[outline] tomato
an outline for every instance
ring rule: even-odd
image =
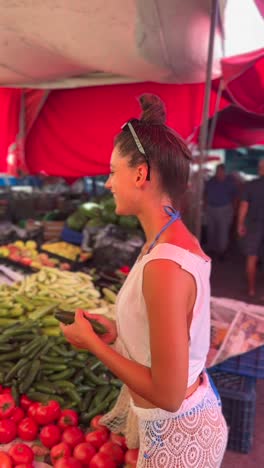
[[[11,458],[6,452],[0,451],[0,467],[3,468],[12,468],[12,462]]]
[[[33,451],[35,456],[38,457],[45,457],[48,453],[49,455],[49,449],[45,447],[41,444],[38,443],[38,440],[37,443],[33,444],[31,447]]]
[[[126,275],[128,275],[129,271],[130,273],[131,268],[129,266],[125,265],[121,267],[120,266],[119,271]]]
[[[50,400],[47,404],[41,403],[39,403],[37,408],[36,409],[36,413],[34,417],[34,418],[38,424],[43,425],[49,424],[54,422],[58,420],[61,414],[61,410],[60,406],[58,402],[54,400]]]
[[[30,406],[33,402],[33,401],[28,398],[27,395],[22,395],[20,399],[20,407],[25,410],[27,411]]]
[[[15,407],[10,418],[8,418],[16,423],[20,422],[25,416],[25,414],[22,408],[18,407]]]
[[[0,393],[2,393],[3,389],[2,385],[0,385]]]
[[[83,442],[84,438],[84,435],[81,429],[77,427],[73,426],[66,429],[65,430],[63,433],[62,437],[62,441],[69,445],[70,447],[74,447],[80,443]]]
[[[139,450],[137,449],[128,449],[125,455],[125,463],[130,464],[132,465],[137,463],[138,455]]]
[[[58,459],[62,458],[67,457],[65,458],[70,457],[71,453],[71,449],[70,446],[63,442],[53,446],[50,453],[51,458],[53,465]]]
[[[27,416],[34,419],[35,420],[36,413],[37,409],[38,408],[40,403],[36,402],[33,402],[29,407],[27,411]]]
[[[91,460],[89,466],[89,468],[115,468],[118,466],[117,465],[108,455],[98,452]]]
[[[9,449],[9,454],[15,464],[28,463],[32,463],[34,456],[33,450],[27,445],[22,443],[18,443],[14,445]]]
[[[101,419],[103,415],[98,415],[96,416],[92,419],[90,423],[90,427],[92,427],[94,429],[107,429],[105,425],[100,424],[100,419]]]
[[[40,439],[43,445],[48,448],[52,448],[52,447],[60,442],[61,438],[61,432],[59,427],[54,424],[50,424],[42,428],[40,434]]]
[[[5,419],[0,421],[0,444],[3,444],[8,443],[13,441],[16,437],[17,430],[15,422],[8,419]]]
[[[117,445],[110,441],[108,441],[100,447],[100,453],[103,453],[107,455],[118,464],[123,464],[124,462],[124,453],[122,449],[119,445]]]
[[[78,426],[78,414],[76,411],[69,409],[64,409],[66,410],[62,410],[61,415],[58,422],[58,426],[62,429],[66,429],[67,427],[74,426]]]
[[[2,389],[2,394],[12,394],[12,391],[11,387],[6,387]]]
[[[56,462],[54,466],[56,468],[82,468],[82,464],[79,461],[72,457],[63,457]]]
[[[1,419],[5,418],[9,418],[14,410],[15,406],[15,401],[11,394],[7,393],[8,394],[0,394],[0,417]]]
[[[19,422],[18,427],[18,434],[21,440],[28,441],[33,441],[37,438],[38,430],[38,426],[36,422],[32,418],[26,417]]]
[[[126,451],[127,449],[126,441],[125,437],[120,434],[111,433],[110,435],[110,439],[114,444],[119,445],[122,449]]]
[[[92,444],[97,450],[106,442],[108,441],[109,437],[108,431],[104,429],[99,429],[92,432],[86,434],[85,438],[86,442],[88,442]]]
[[[88,466],[88,465],[90,461],[96,453],[96,449],[93,446],[93,445],[87,442],[83,442],[75,446],[73,454],[76,459],[86,466]]]

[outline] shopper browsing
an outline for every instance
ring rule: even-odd
[[[209,282],[211,262],[202,250],[196,238],[187,230],[180,217],[180,200],[186,189],[189,175],[190,153],[183,140],[172,130],[165,125],[165,108],[157,96],[143,95],[140,100],[143,111],[141,119],[133,119],[126,123],[116,138],[111,158],[111,172],[106,185],[115,198],[117,215],[136,215],[145,231],[146,242],[138,259],[128,276],[118,296],[116,310],[118,338],[114,349],[104,344],[94,332],[81,311],[76,313],[74,325],[60,325],[68,341],[95,354],[112,372],[122,380],[129,392],[129,400],[118,404],[106,418],[111,428],[111,415],[117,432],[116,422],[119,418],[120,426],[125,427],[125,416],[131,412],[137,416],[140,447],[137,468],[169,468],[176,467],[215,468],[220,467],[227,441],[227,429],[217,392],[211,385],[204,368],[210,340],[210,286]],[[123,411],[118,415],[118,405]]]

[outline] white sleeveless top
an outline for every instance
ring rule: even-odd
[[[211,260],[206,260],[201,257],[173,244],[163,243],[156,245],[151,251],[136,262],[129,274],[118,295],[116,305],[116,316],[118,336],[116,343],[116,349],[125,356],[143,365],[151,367],[151,358],[149,338],[149,329],[147,311],[142,289],[143,281],[143,273],[145,265],[150,261],[154,259],[168,259],[174,261],[194,277],[196,284],[196,297],[190,329],[189,354],[188,387],[194,383],[204,368],[209,347],[210,339],[210,284]],[[164,318],[166,321],[166,311],[164,311]],[[175,288],[177,288],[177,282],[175,282]]]

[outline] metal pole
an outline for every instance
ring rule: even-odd
[[[197,182],[197,188],[196,199],[198,200],[195,209],[194,231],[199,240],[201,236],[201,222],[203,203],[203,191],[204,187],[203,172],[203,167],[206,155],[208,128],[208,121],[211,91],[212,71],[214,44],[214,39],[218,14],[218,0],[212,0],[211,18],[208,51],[208,55],[206,71],[205,96],[204,100],[202,122],[199,138],[200,160]]]

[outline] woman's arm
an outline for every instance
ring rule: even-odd
[[[187,387],[188,371],[188,335],[187,316],[192,309],[195,298],[195,283],[193,277],[182,269],[174,262],[167,260],[156,260],[147,264],[144,271],[143,292],[148,313],[150,334],[151,368],[142,365],[126,358],[104,343],[94,333],[90,325],[80,312],[76,313],[75,324],[67,326],[62,325],[62,329],[67,339],[74,345],[88,349],[93,353],[121,380],[134,392],[154,405],[168,411],[176,411],[183,401]]]

